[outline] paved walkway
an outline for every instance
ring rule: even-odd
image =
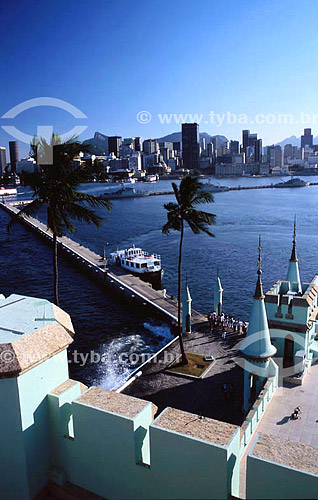
[[[260,432],[309,445],[318,448],[318,364],[312,365],[301,386],[291,386],[281,387],[277,389],[268,406],[256,430],[256,433]],[[241,460],[240,465],[240,498],[246,498],[245,486],[246,476],[246,465],[247,457],[256,435],[255,433]],[[293,411],[296,406],[300,406],[302,412],[301,419],[293,420],[290,417]]]
[[[183,336],[185,351],[205,355],[214,355],[215,363],[204,379],[191,379],[168,373],[165,371],[171,361],[171,356],[166,356],[165,352],[171,354],[176,360],[180,355],[180,349],[178,339],[172,346],[168,348],[153,362],[149,363],[142,369],[143,375],[125,389],[123,393],[151,401],[158,407],[158,414],[167,406],[241,426],[243,419],[242,409],[243,385],[243,370],[235,362],[237,353],[234,347],[241,338],[240,334],[228,329],[226,339],[222,338],[223,328],[216,326],[211,333],[207,320],[203,323],[198,324],[192,334]],[[228,385],[232,384],[234,390],[232,394],[226,397],[222,389],[224,382]],[[164,360],[168,358],[168,363]]]
[[[264,415],[259,427],[259,431],[276,436],[313,446],[318,448],[318,364],[311,366],[310,370],[306,375],[302,386],[279,387]],[[291,421],[290,416],[296,406],[300,406],[302,412],[301,419]]]

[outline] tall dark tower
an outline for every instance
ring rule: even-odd
[[[198,169],[199,165],[199,153],[200,149],[199,142],[199,125],[196,123],[183,123],[182,126],[182,149],[183,167],[186,169],[193,170]]]
[[[249,142],[250,130],[243,130],[242,133],[242,143],[243,151],[245,152],[247,147],[250,145]]]
[[[120,136],[109,136],[108,139],[108,149],[109,153],[114,153],[116,157],[119,157],[119,150],[122,143],[122,137]]]
[[[11,172],[15,174],[16,172],[16,164],[19,160],[18,147],[18,142],[16,141],[10,141],[9,144],[10,158],[11,168]]]
[[[0,175],[4,175],[5,173],[7,160],[6,157],[6,150],[4,147],[0,147]]]
[[[256,139],[255,143],[254,144],[254,156],[255,162],[259,163],[260,162],[262,161],[262,139]]]
[[[313,135],[311,134],[311,130],[310,128],[306,128],[305,130],[304,128],[304,135],[301,136],[301,148],[305,148],[306,145],[312,148],[313,144]]]

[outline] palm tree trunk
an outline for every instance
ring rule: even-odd
[[[178,273],[178,333],[181,353],[182,359],[182,364],[187,364],[188,362],[184,349],[184,347],[182,337],[181,311],[181,280],[182,258],[182,248],[183,242],[184,230],[183,219],[181,222],[181,226],[180,241],[179,250]]]
[[[54,300],[56,305],[59,306],[58,291],[58,272],[57,253],[57,249],[58,251],[57,244],[57,237],[56,233],[53,233],[53,260],[54,280]]]

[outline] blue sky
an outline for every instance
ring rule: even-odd
[[[49,107],[40,107],[23,112],[13,120],[0,119],[0,125],[13,124],[25,133],[35,134],[38,125],[53,125],[56,132],[64,133],[77,124],[89,126],[80,138],[91,137],[96,130],[109,135],[156,137],[180,130],[181,125],[174,122],[162,124],[157,116],[161,113],[203,114],[200,131],[225,135],[230,138],[240,139],[242,127],[259,133],[265,144],[277,142],[293,134],[299,136],[305,124],[264,124],[210,123],[209,112],[220,113],[245,114],[251,122],[256,114],[292,113],[297,121],[301,113],[318,114],[317,25],[318,3],[314,0],[265,0],[267,2],[198,0],[155,1],[151,0],[121,1],[91,0],[83,2],[71,0],[57,0],[53,2],[11,0],[1,11],[0,49],[1,63],[0,116],[19,103],[36,97],[53,97],[67,101],[81,110],[88,118],[76,120],[66,112]],[[135,117],[140,110],[150,111],[152,118],[148,124],[139,123]],[[0,145],[6,146],[11,137],[0,128]],[[318,118],[317,124],[309,123],[313,130],[314,135],[318,135]],[[28,152],[28,146],[20,144],[21,153]]]

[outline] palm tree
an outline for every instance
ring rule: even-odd
[[[182,253],[184,234],[184,226],[186,222],[194,234],[205,233],[212,237],[215,235],[209,231],[208,226],[215,224],[215,215],[207,212],[201,211],[196,209],[197,204],[210,203],[214,201],[212,194],[204,190],[204,185],[199,181],[197,177],[190,175],[186,175],[181,181],[179,187],[174,182],[172,185],[176,201],[164,204],[164,207],[167,211],[167,221],[162,230],[163,233],[168,234],[173,230],[180,232],[179,254],[178,263],[178,333],[182,359],[182,364],[187,364],[188,362],[184,349],[182,338],[181,311],[181,282],[182,260]]]
[[[32,155],[40,165],[40,172],[30,173],[24,172],[21,178],[23,185],[31,187],[33,194],[33,200],[23,208],[13,217],[8,225],[8,230],[22,217],[28,217],[36,215],[40,207],[44,205],[46,209],[47,219],[47,228],[52,232],[53,240],[54,301],[59,306],[58,289],[58,265],[57,261],[58,237],[65,235],[67,231],[74,233],[76,229],[71,221],[78,220],[100,227],[102,219],[95,211],[88,207],[98,208],[104,207],[110,211],[111,207],[110,202],[82,192],[77,190],[80,184],[88,179],[92,172],[92,168],[83,163],[74,168],[74,159],[82,152],[88,152],[89,148],[72,138],[63,143],[58,135],[53,135],[50,144],[43,139],[39,141],[34,140],[31,146]],[[51,157],[50,164],[44,160]]]

